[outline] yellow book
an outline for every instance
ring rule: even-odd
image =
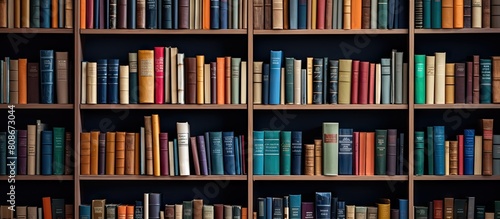
[[[159,137],[160,133],[160,123],[158,114],[154,114],[151,116],[152,122],[152,126],[153,152],[153,168],[154,176],[160,176],[160,141]]]
[[[204,72],[205,62],[204,57],[203,55],[200,55],[196,56],[196,72],[197,78],[196,87],[197,93],[196,91],[197,97],[197,104],[203,104],[205,103],[204,86]]]
[[[351,80],[352,60],[350,59],[340,59],[339,61],[339,65],[338,96],[338,103],[341,104],[350,104],[351,94]]]
[[[139,88],[139,103],[154,103],[154,50],[138,50],[138,72],[139,78],[138,76],[139,85],[138,90]]]
[[[313,58],[311,57],[307,57],[307,68],[306,66],[307,74],[307,104],[312,104],[313,96]]]
[[[317,21],[317,0],[311,0],[312,2],[312,6],[311,21],[312,21],[311,24],[311,29],[316,29]]]

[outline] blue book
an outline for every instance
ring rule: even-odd
[[[435,126],[434,129],[434,171],[435,175],[444,175],[445,173],[445,127],[443,126]]]
[[[298,29],[306,29],[307,27],[307,0],[299,0],[298,3]]]
[[[5,89],[6,93],[4,93],[5,97],[5,103],[10,103],[10,97],[9,93],[10,89],[10,73],[9,75],[8,71],[4,71],[5,85]],[[10,69],[10,57],[6,57],[5,60],[4,65],[5,69]],[[42,91],[42,95],[44,95],[43,90],[44,87],[41,87]],[[52,75],[52,79],[51,81],[53,86],[53,73]],[[40,73],[42,73],[42,67],[40,67]],[[44,70],[44,73],[48,73],[48,70]],[[47,76],[46,78],[51,75],[49,74],[45,74]],[[52,63],[52,73],[54,68]],[[49,81],[44,84],[49,85]],[[52,54],[52,62],[53,60],[53,52]],[[50,68],[49,66],[45,66],[46,68]],[[47,59],[47,63],[49,63],[48,61]],[[41,55],[40,60],[42,57]],[[43,98],[43,97],[44,96],[40,97]],[[45,76],[40,76],[43,77]]]
[[[491,59],[480,59],[480,103],[486,103],[484,104],[492,103],[492,76],[491,72],[492,68],[492,63]]]
[[[280,131],[270,130],[266,130],[268,131],[264,131],[264,175],[279,175],[280,171]]]
[[[158,17],[157,10],[157,4],[156,0],[146,0],[146,29],[157,29],[157,21]]]
[[[100,26],[100,0],[94,0],[94,29],[98,29],[102,28]]]
[[[136,3],[137,5],[136,0],[128,0],[127,3],[127,8],[128,6],[127,13],[127,28],[130,29],[136,29]]]
[[[107,103],[112,104],[118,104],[119,102],[119,87],[118,83],[119,79],[119,60],[117,59],[109,59],[108,62],[107,92]]]
[[[337,219],[337,215],[338,201],[338,197],[332,197],[331,204],[331,219]]]
[[[239,137],[234,137],[234,143],[235,161],[235,174],[237,175],[241,175],[240,155],[240,144]]]
[[[7,163],[7,133],[5,132],[0,132],[0,164],[3,164],[1,165],[0,166],[0,175],[7,175],[7,169],[5,164]]]
[[[434,175],[434,132],[434,127],[430,126],[428,127],[427,128],[427,160],[428,166],[427,164],[428,174],[430,175]]]
[[[289,219],[301,219],[302,216],[301,211],[301,195],[299,194],[290,194],[289,197],[289,215],[290,213]]]
[[[302,164],[302,131],[293,131],[291,137],[291,175],[302,175]],[[254,136],[255,138],[255,133]]]
[[[282,56],[282,51],[271,51],[270,66],[269,88],[269,104],[280,104],[280,99],[281,76]]]
[[[408,200],[406,199],[399,199],[399,219],[408,219]]]
[[[272,197],[266,197],[266,208],[265,206],[266,214],[266,219],[273,219],[273,201]]]
[[[352,175],[353,171],[353,166],[352,168],[353,160],[353,129],[340,128],[339,133],[339,138],[338,142],[339,152],[339,175]]]
[[[228,29],[228,0],[220,0],[220,29]]]
[[[346,219],[346,205],[345,201],[338,201],[337,204],[337,219]]]
[[[107,74],[108,68],[108,64],[106,59],[99,59],[97,62],[97,103],[100,104],[106,104],[107,102],[107,78],[108,78]]]
[[[178,29],[178,22],[179,24],[178,19],[179,21],[178,17],[179,11],[178,13],[179,0],[173,0],[173,4],[172,5],[174,10],[173,11],[173,29]]]
[[[474,158],[475,144],[474,146],[475,140],[475,129],[465,129],[464,132],[464,175],[474,175]]]
[[[291,175],[291,131],[282,131],[280,134],[280,174],[283,175]]]
[[[262,86],[262,104],[266,105],[269,104],[270,82],[270,66],[269,64],[265,64],[263,65]]]
[[[40,93],[41,103],[46,104],[51,104],[55,103],[54,80],[54,50],[40,50],[40,86],[41,84]],[[7,98],[10,96],[6,94]]]
[[[52,166],[53,162],[52,160],[53,154],[53,131],[42,131],[41,134],[41,174],[44,175],[52,175],[52,170],[53,170]]]
[[[234,132],[222,132],[223,148],[223,153],[224,171],[224,175],[235,175],[235,161]]]
[[[258,200],[258,204],[257,219],[266,219],[266,199],[264,198],[260,198],[259,196]]]
[[[316,192],[315,205],[315,219],[331,219],[331,192]]]
[[[298,29],[298,19],[299,13],[298,15],[299,0],[290,0],[289,3],[289,29]]]
[[[162,20],[163,18],[162,27],[164,29],[172,29],[173,25],[172,24],[173,20],[172,17],[173,13],[172,8],[172,0],[163,0],[162,3]]]
[[[264,131],[253,131],[253,169],[254,175],[263,175],[264,173]]]
[[[157,23],[156,28],[158,29],[162,29],[163,27],[163,19],[166,19],[162,16],[164,0],[156,0],[157,18]]]
[[[396,4],[396,0],[388,0],[388,12],[387,17],[388,15],[387,28],[390,29],[394,29],[395,19]]]
[[[209,136],[210,140],[211,151],[212,169],[212,175],[224,175],[224,158],[223,153],[222,132],[210,132]]]
[[[210,3],[210,28],[213,29],[219,29],[220,27],[220,1],[218,0],[211,0]]]
[[[174,170],[175,176],[179,176],[180,175],[179,172],[178,149],[178,144],[177,139],[175,139],[173,140],[174,148],[173,146],[174,150]]]
[[[51,0],[40,0],[40,28],[50,28],[51,26]]]
[[[79,218],[82,219],[91,219],[91,206],[89,205],[80,205],[79,208]]]
[[[208,175],[212,175],[211,167],[212,162],[211,161],[211,150],[209,136],[209,132],[205,132],[204,136],[205,138],[205,145],[206,149],[205,150],[207,159]]]
[[[109,14],[110,10],[110,0],[105,0],[104,5],[105,3],[104,8],[105,6],[104,14],[105,18],[104,20],[105,24],[105,28],[103,29],[110,29],[110,12]],[[115,26],[116,28],[116,23]],[[61,17],[60,15],[59,17]]]
[[[40,26],[40,4],[41,0],[30,0],[30,4],[29,2],[30,8],[30,27],[33,28],[39,28]]]

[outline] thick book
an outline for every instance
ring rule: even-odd
[[[55,103],[55,94],[54,79],[55,75],[54,70],[54,50],[41,50],[40,53],[40,94],[41,98],[40,99],[40,103],[45,104],[51,104]]]
[[[323,125],[323,147],[325,160],[324,158],[323,161],[324,170],[323,174],[328,175],[339,175],[339,161],[338,163],[339,157],[339,123],[325,122]],[[351,152],[352,154],[352,149]]]
[[[264,162],[265,166],[264,167],[264,175],[279,175],[280,169],[280,131],[270,130],[266,130],[268,131],[264,131]]]

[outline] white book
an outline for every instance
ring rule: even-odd
[[[242,61],[241,63],[240,74],[240,83],[241,81],[240,88],[240,103],[243,104],[247,104],[247,63],[246,61]]]
[[[87,104],[97,104],[97,63],[95,62],[88,62],[87,65]]]
[[[180,174],[182,176],[186,176],[190,175],[189,149],[189,137],[190,133],[189,130],[190,130],[188,122],[177,122],[176,127],[177,127],[178,151],[178,158]]]
[[[149,193],[144,193],[144,200],[143,204],[144,202],[143,209],[143,219],[149,219]]]
[[[81,65],[81,104],[86,104],[87,98],[87,90],[86,92],[87,84],[87,62],[85,61],[83,61]]]
[[[170,83],[171,81],[171,95],[170,93],[171,98],[171,102],[172,104],[176,104],[178,103],[177,90],[177,58],[178,50],[176,47],[172,47],[171,49],[170,47],[170,56],[171,60],[170,61],[171,65],[170,66],[171,70],[170,72],[171,78]]]
[[[294,97],[294,104],[301,104],[301,99],[302,95],[301,90],[301,84],[302,79],[301,75],[302,71],[301,66],[302,68],[302,63],[300,59],[295,59],[294,62],[293,79],[294,79],[293,83],[294,91],[293,93]]]
[[[184,70],[184,54],[182,53],[178,53],[177,56],[177,100],[179,104],[185,104],[185,100],[184,95],[185,95],[184,91],[185,89]]]
[[[381,68],[381,64],[379,63],[376,64],[375,73],[375,104],[380,104],[381,102]]]
[[[129,87],[129,66],[127,65],[120,65],[119,70],[119,89],[120,93],[119,94],[119,98],[120,104],[129,104],[129,92],[130,94]]]
[[[170,83],[171,77],[171,62],[170,51],[170,47],[165,47],[164,50],[164,103],[171,103],[171,81]]]
[[[174,209],[175,215],[175,219],[182,219],[183,217],[183,205],[181,204],[175,204],[175,211]]]
[[[435,56],[426,56],[426,104],[434,104],[435,80]]]
[[[446,84],[445,86],[446,63],[446,53],[444,52],[436,52],[435,55],[435,93],[434,91],[435,97],[435,104],[445,104],[445,90]]]
[[[175,174],[174,157],[174,148],[173,141],[169,141],[168,143],[169,153],[169,174],[170,176],[174,176]]]
[[[371,4],[370,19],[370,27],[371,29],[375,29],[379,28],[377,27],[378,11],[378,7],[377,9],[378,4],[378,0],[371,0]]]

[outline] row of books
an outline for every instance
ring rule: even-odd
[[[481,119],[482,126],[480,129],[482,136],[474,129],[464,129],[462,134],[457,135],[455,139],[451,140],[450,138],[446,139],[445,126],[431,126],[427,127],[425,136],[424,131],[415,131],[415,175],[423,175],[426,168],[428,175],[483,175],[487,176],[496,175],[500,175],[500,140],[500,135],[493,135],[493,119]],[[427,165],[424,164],[427,160]]]
[[[287,57],[283,58],[283,51],[271,51],[271,58],[269,64],[258,61],[254,62],[254,104],[402,104],[407,103],[407,64],[403,62],[403,52],[392,51],[391,58],[382,58],[380,63],[372,63],[365,61],[346,59],[334,60],[327,57],[321,58],[308,57],[303,64],[303,60]]]
[[[57,218],[73,218],[74,213],[74,209],[73,204],[67,204],[64,199],[60,198],[42,197],[42,207],[33,206],[17,205],[0,205],[0,214],[1,218],[7,219],[26,218],[36,219]]]
[[[444,0],[440,1],[420,0],[415,0],[415,28],[438,29],[450,29],[454,28],[458,29],[463,28],[496,28],[500,27],[500,1],[496,0]]]
[[[408,10],[408,2],[401,0],[341,0],[337,1],[329,0],[314,0],[310,1],[298,0],[254,0],[254,29],[346,29],[392,29],[407,28],[408,18],[406,11]]]
[[[323,122],[322,139],[315,139],[313,144],[302,142],[302,131],[280,131],[276,130],[260,131],[254,131],[254,151],[253,155],[254,169],[254,175],[367,175],[404,175],[404,134],[400,133],[399,141],[396,129],[383,130],[379,129],[374,132],[356,132],[348,128],[339,128],[339,123],[333,122]]]
[[[127,104],[148,103],[163,104],[167,103],[178,104],[246,104],[247,94],[247,62],[235,57],[217,57],[215,61],[205,61],[204,55],[198,55],[194,57],[186,57],[174,47],[155,47],[154,50],[142,50],[130,53],[128,63],[120,65],[120,59],[100,59],[96,62],[88,61],[82,62],[82,81],[81,104]]]
[[[101,1],[97,0],[82,0],[80,3],[81,17],[81,25],[82,29],[246,29],[247,21],[247,0],[166,0],[143,1],[139,0],[126,1],[122,0]]]
[[[424,206],[425,205],[414,206],[415,219],[440,218],[460,218],[483,219],[493,219],[497,217],[500,213],[500,201],[494,201],[494,208],[491,212],[486,211],[486,206],[477,204],[475,197],[459,198],[447,197],[443,199],[437,199],[429,201],[428,205]]]
[[[150,116],[145,116],[144,126],[139,133],[121,132],[104,132],[94,131],[81,133],[81,175],[143,175],[166,176],[183,176],[190,175],[194,169],[194,175],[246,175],[246,154],[244,135],[235,135],[233,131],[221,132],[206,132],[200,136],[191,135],[189,124],[185,122],[177,122],[177,136],[160,131],[158,114],[154,114]]]
[[[482,58],[477,55],[472,56],[472,60],[461,63],[446,63],[446,52],[437,52],[433,55],[415,55],[415,104],[447,104],[462,103],[481,104],[500,103],[500,90],[495,88],[500,85],[500,56],[494,56],[490,58]]]
[[[11,154],[10,144],[11,146],[11,133],[7,132],[0,132],[0,162],[4,165],[0,165],[0,175],[9,175],[13,167],[16,175],[69,175],[73,173],[73,155],[72,134],[63,127],[57,127],[49,128],[44,124],[37,122],[37,125],[28,125],[27,129],[23,130],[15,130],[13,142],[15,146]],[[9,162],[12,159],[16,161],[16,165],[10,167]]]
[[[381,199],[377,206],[360,206],[349,204],[345,201],[333,196],[331,192],[315,192],[315,202],[307,202],[302,200],[302,194],[292,194],[282,197],[262,197],[258,198],[258,219],[286,218],[293,219],[306,219],[310,218],[327,219],[341,219],[345,218],[368,219],[372,218],[389,219],[408,219],[408,199],[398,199],[399,208],[392,208],[391,199]]]
[[[0,2],[0,28],[73,28],[73,0],[61,0],[57,1],[45,0],[5,0]]]
[[[188,201],[184,201],[179,204],[166,204],[162,206],[162,193],[144,193],[144,200],[136,200],[134,204],[119,204],[107,203],[106,199],[93,199],[91,205],[85,204],[79,206],[80,218],[94,219],[95,218],[145,218],[168,219],[183,219],[187,218],[198,219],[221,218],[234,219],[247,218],[247,207],[243,207],[240,205],[218,204],[212,204],[204,203],[204,199],[195,199]]]
[[[68,73],[69,67],[68,52],[54,52],[54,50],[40,50],[40,59],[31,63],[25,58],[20,58],[16,59],[11,57],[5,57],[4,60],[0,60],[0,102],[8,104],[25,104],[30,103],[57,104],[66,104],[70,102],[69,78],[71,74]]]

